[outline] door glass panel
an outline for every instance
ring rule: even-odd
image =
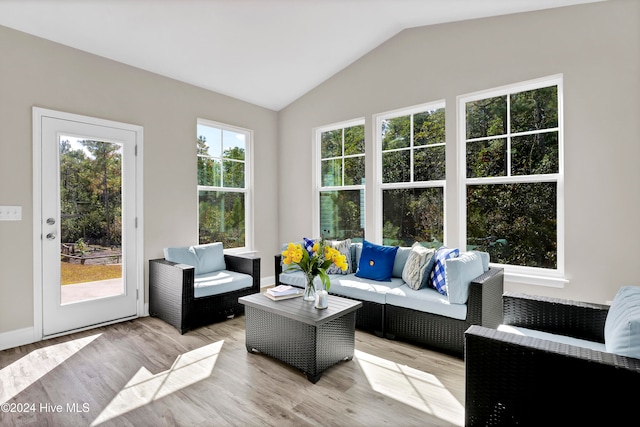
[[[122,222],[122,144],[61,136],[59,140],[60,158],[60,215],[61,305],[120,295],[124,293],[123,271]]]

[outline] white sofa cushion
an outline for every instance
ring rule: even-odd
[[[169,261],[194,266],[195,275],[203,274],[226,269],[223,246],[220,241],[215,243],[197,245],[185,247],[172,247],[164,248],[164,258]]]
[[[248,274],[224,270],[219,270],[213,272],[194,276],[194,297],[196,298],[221,294],[251,287],[253,284],[253,277]]]
[[[405,265],[411,252],[411,247],[407,247],[399,246],[395,256],[394,263],[392,271],[392,277],[401,278],[404,270]]]
[[[445,280],[446,294],[450,303],[459,304],[466,304],[468,297],[470,284],[472,280],[484,273],[482,260],[479,254],[475,252],[463,252],[458,257],[445,259]]]
[[[331,286],[330,287],[330,293],[355,299],[383,304],[385,303],[385,294],[391,290],[404,284],[400,278],[393,278],[388,282],[379,281],[356,277],[354,273],[347,275],[330,275]],[[280,283],[294,286],[302,288],[306,287],[306,279],[302,271],[280,275]],[[316,277],[314,283],[318,289],[320,285],[320,279]]]
[[[567,336],[554,334],[546,332],[530,329],[508,325],[499,325],[497,329],[500,331],[511,333],[522,336],[536,338],[554,342],[591,349],[597,351],[606,352],[605,344],[576,338]]]
[[[613,353],[621,355],[640,359],[640,287],[636,286],[627,286],[620,288],[613,300],[606,319],[604,332],[607,351]]]
[[[483,271],[486,272],[489,270],[490,256],[489,252],[477,251],[473,250],[475,251],[468,251],[474,253],[475,253],[479,255],[482,261]]]
[[[467,313],[467,304],[454,304],[450,303],[447,297],[441,294],[435,289],[428,287],[424,287],[419,290],[414,290],[404,283],[403,285],[393,289],[386,293],[386,304],[392,305],[449,317],[460,320],[466,319]]]

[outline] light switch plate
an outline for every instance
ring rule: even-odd
[[[0,206],[0,221],[20,221],[22,216],[22,206]]]

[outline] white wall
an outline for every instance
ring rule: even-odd
[[[638,269],[640,230],[638,218],[640,213],[640,3],[634,0],[611,0],[601,3],[411,29],[402,32],[280,112],[280,135],[279,154],[283,167],[279,171],[280,194],[288,195],[279,199],[279,241],[284,242],[315,234],[309,216],[300,214],[311,202],[311,175],[305,172],[311,166],[312,128],[360,117],[366,118],[367,150],[373,149],[372,114],[442,99],[447,102],[447,177],[456,177],[456,96],[560,73],[564,74],[566,257],[566,277],[570,281],[562,289],[509,283],[504,284],[507,290],[562,297],[602,303],[611,300],[621,285],[640,285]],[[458,242],[458,213],[450,209],[447,213],[447,241]],[[450,200],[457,198],[457,188],[448,185],[447,196]],[[366,203],[372,204],[373,192],[366,193]],[[377,226],[368,217],[367,229]],[[367,157],[367,168],[373,168],[371,156]]]
[[[0,205],[22,205],[22,221],[0,222],[0,333],[23,331],[33,327],[33,308],[32,215],[32,107],[36,106],[144,126],[144,249],[145,271],[148,259],[162,257],[162,247],[197,243],[196,138],[196,118],[203,118],[251,129],[254,133],[256,229],[255,248],[263,259],[262,276],[273,276],[273,242],[277,241],[276,216],[277,113],[240,101],[0,26]]]

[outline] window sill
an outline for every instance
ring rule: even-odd
[[[510,282],[522,284],[559,288],[563,288],[570,281],[562,277],[557,277],[538,275],[509,272],[505,271],[504,278],[505,282]]]

